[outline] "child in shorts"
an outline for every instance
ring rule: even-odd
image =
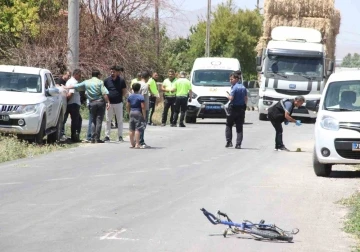
[[[143,95],[139,94],[139,91],[141,87],[141,83],[134,83],[132,86],[133,92],[134,93],[130,95],[127,100],[127,111],[129,114],[129,119],[130,117],[129,123],[130,139],[131,147],[129,148],[141,148],[140,143],[140,134],[145,128],[146,127],[144,114],[145,116],[146,114],[145,101]]]

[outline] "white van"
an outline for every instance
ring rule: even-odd
[[[225,108],[226,110],[229,102],[227,97],[230,90],[231,85],[229,81],[229,75],[233,72],[241,69],[240,63],[238,59],[234,58],[208,57],[198,58],[194,62],[190,77],[190,80],[192,84],[192,101],[188,103],[188,108],[185,119],[185,123],[196,123],[196,118],[226,118]]]
[[[306,101],[306,108],[313,111],[318,111],[317,118],[315,125],[315,145],[313,155],[313,167],[316,175],[326,177],[330,175],[333,165],[340,164],[360,164],[360,71],[352,71],[350,75],[349,72],[332,73],[323,92],[319,105],[316,101]]]

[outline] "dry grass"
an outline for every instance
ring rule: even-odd
[[[287,26],[298,27],[313,28],[321,32],[322,37],[325,43],[325,49],[327,54],[327,58],[334,60],[335,56],[336,40],[336,35],[338,35],[340,31],[341,16],[340,12],[334,8],[334,0],[265,0],[264,8],[265,10],[264,17],[265,17],[263,25],[263,35],[260,39],[255,50],[256,50],[257,55],[261,55],[263,48],[265,48],[271,37],[271,31],[278,26]]]
[[[287,17],[296,18],[302,17],[325,18],[331,18],[334,14],[334,0],[265,0],[264,7],[264,13],[267,15],[279,15]]]
[[[16,136],[6,136],[0,135],[0,163],[13,160],[24,158],[29,158],[33,157],[37,155],[44,154],[59,150],[68,148],[73,145],[64,144],[54,145],[45,145],[39,146],[34,144],[30,144],[26,141],[22,141],[18,140]]]
[[[313,28],[321,32],[323,38],[325,43],[325,49],[327,53],[327,57],[333,60],[335,56],[336,39],[336,35],[338,35],[340,30],[341,16],[340,12],[334,8],[334,0],[265,0],[264,7],[264,12],[263,35],[260,39],[256,48],[257,55],[261,55],[263,49],[271,38],[271,33],[272,29],[278,26],[285,26],[298,27]]]

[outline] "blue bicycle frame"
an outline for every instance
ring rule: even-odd
[[[206,217],[212,224],[216,225],[220,224],[229,226],[229,228],[225,230],[223,236],[226,237],[229,229],[233,234],[246,233],[258,238],[259,237],[272,240],[279,240],[284,241],[291,242],[293,238],[293,235],[298,233],[300,229],[294,229],[290,232],[291,231],[285,231],[281,229],[273,224],[265,224],[265,220],[262,220],[258,223],[255,224],[250,221],[245,220],[241,223],[236,223],[231,220],[225,213],[218,211],[217,214],[226,218],[228,220],[221,220],[220,218],[216,217],[211,213],[202,208],[201,210]]]
[[[231,221],[227,215],[218,211],[218,214],[227,218],[228,219],[227,221],[221,220],[222,219],[216,217],[211,213],[202,208],[201,210],[206,217],[211,223],[215,225],[220,224],[226,225],[230,227],[237,227],[244,231],[247,229],[251,229],[252,227],[267,228],[273,228],[275,225],[259,223],[260,224],[253,224],[252,222],[248,221],[245,220],[244,222],[240,223],[236,223]]]

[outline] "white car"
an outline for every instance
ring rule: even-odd
[[[48,143],[53,143],[60,140],[61,129],[63,122],[63,117],[65,112],[63,106],[63,98],[56,86],[52,75],[50,71],[45,69],[29,67],[18,66],[0,65],[0,133],[11,134],[16,134],[19,138],[28,139],[41,144],[46,135]]]
[[[318,111],[317,118],[315,125],[315,146],[313,156],[313,167],[316,175],[326,177],[330,175],[333,165],[340,164],[360,164],[360,71],[355,71],[351,72],[343,72],[331,74],[323,93],[319,104],[314,101],[310,101],[306,102],[306,106],[309,110]]]

